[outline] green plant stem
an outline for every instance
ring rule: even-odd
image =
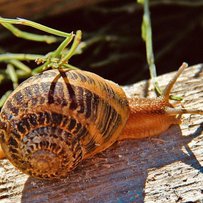
[[[31,69],[20,61],[19,61],[15,59],[11,59],[13,60],[9,60],[9,64],[10,63],[19,69],[25,72],[25,73],[29,73],[27,74],[31,73]]]
[[[15,89],[18,85],[18,78],[15,70],[13,65],[9,64],[8,63],[6,71],[8,75],[13,83],[13,88]]]
[[[34,74],[31,73],[28,73],[21,70],[16,70],[16,72],[18,79],[24,79],[29,77]]]
[[[32,75],[34,75],[43,71],[44,70],[45,70],[50,67],[48,66],[50,62],[51,61],[46,61],[44,64],[37,67],[32,70]]]
[[[157,76],[156,68],[155,63],[154,55],[153,51],[152,34],[151,22],[150,17],[149,4],[149,0],[138,0],[138,3],[142,3],[144,6],[144,11],[142,25],[142,37],[145,42],[146,47],[146,51],[147,61],[149,66],[150,76],[154,85],[156,91],[159,96],[163,93],[161,91],[160,89],[156,78]]]
[[[55,51],[51,52],[44,57],[46,61],[44,64],[39,66],[32,70],[32,73],[33,75],[41,72],[48,69],[51,65],[53,69],[55,67],[53,67],[54,65],[52,64],[58,64],[59,59],[61,56],[62,52],[65,48],[70,42],[72,39],[73,35],[73,33],[71,38],[69,38],[69,37],[65,39]],[[56,65],[56,68],[60,66]],[[42,58],[39,58],[39,62],[41,59]]]
[[[35,60],[39,58],[43,58],[44,56],[45,55],[34,54],[30,54],[16,53],[18,54],[12,53],[7,53],[3,54],[0,54],[0,62],[2,62],[13,59],[23,61],[31,60],[31,61]]]
[[[3,53],[5,52],[0,50],[1,54],[0,55],[0,61],[8,64],[6,69],[0,70],[0,84],[6,80],[12,80],[14,89],[18,86],[18,80],[21,78],[26,78],[49,68],[50,67],[54,68],[58,68],[77,69],[77,67],[71,65],[66,63],[75,53],[78,46],[80,42],[82,33],[81,31],[77,31],[77,32],[72,45],[69,51],[65,53],[65,49],[70,43],[73,39],[74,35],[73,33],[67,33],[54,29],[48,27],[28,20],[22,19],[15,19],[1,18],[0,16],[0,23],[9,30],[16,36],[29,40],[44,42],[49,43],[56,42],[59,38],[52,36],[40,35],[26,32],[22,31],[11,24],[17,24],[29,26],[45,32],[54,35],[61,37],[65,37],[65,39],[56,50],[45,55],[31,54],[21,54]],[[33,70],[20,61],[32,61],[34,60],[38,63],[44,63],[43,65],[39,66]],[[12,91],[7,91],[0,100],[0,107],[1,107],[11,92]]]
[[[45,32],[48,33],[58,36],[63,37],[67,37],[71,36],[71,34],[57,30],[40,24],[32,21],[20,18],[14,19],[4,18],[0,17],[0,23],[18,24],[29,26]]]
[[[143,22],[142,27],[143,33],[142,31],[144,42],[145,40],[146,46],[147,61],[150,68],[150,75],[153,81],[155,80],[155,77],[157,77],[156,68],[154,62],[153,46],[152,41],[152,34],[151,23],[149,9],[149,4],[148,0],[144,0],[144,9]]]
[[[63,51],[72,40],[74,36],[73,32],[72,34],[71,32],[71,37],[67,37],[59,46],[55,51],[51,52],[45,57],[47,61],[42,65],[36,68],[32,71],[32,74],[35,74],[48,69],[51,65],[52,67],[53,69],[55,64],[56,67],[54,68],[56,68],[60,67],[59,60],[60,57],[62,57],[62,53]]]
[[[63,65],[64,63],[68,62],[68,61],[75,53],[75,51],[80,43],[82,35],[81,29],[80,31],[79,29],[76,33],[73,43],[69,51],[66,56],[63,57],[59,63],[59,66]]]
[[[45,42],[49,44],[53,43],[59,40],[58,38],[54,36],[42,35],[35,34],[27,32],[22,31],[17,28],[14,26],[10,24],[6,23],[1,23],[2,25],[10,31],[17,37],[22,38],[28,40],[41,42]]]
[[[73,32],[72,34],[71,32],[71,36],[66,38],[59,46],[54,52],[53,51],[52,57],[59,57],[64,49],[68,46],[68,43],[69,45],[72,40],[74,36]]]

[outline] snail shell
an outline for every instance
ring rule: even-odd
[[[77,70],[63,71],[65,70],[50,70],[34,76],[21,83],[9,97],[6,102],[1,111],[1,121],[5,123],[5,129],[0,135],[3,150],[9,160],[18,168],[25,173],[35,177],[44,179],[53,178],[66,177],[69,171],[76,167],[80,161],[106,149],[116,141],[128,118],[129,114],[129,108],[127,99],[124,92],[121,87],[114,83],[89,72]]]

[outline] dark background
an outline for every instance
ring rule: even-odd
[[[71,64],[96,73],[114,81],[122,85],[134,83],[143,79],[149,78],[148,66],[146,62],[145,45],[141,37],[141,24],[143,12],[142,6],[137,4],[135,0],[111,0],[97,4],[92,3],[69,9],[62,9],[53,14],[48,12],[40,13],[32,11],[20,15],[20,17],[24,17],[63,31],[68,32],[75,31],[80,28],[83,32],[83,41],[96,41],[88,46],[81,55],[74,56],[70,62]],[[183,61],[187,62],[191,65],[202,63],[203,55],[203,1],[154,1],[150,2],[150,6],[153,34],[153,40],[155,59],[158,74],[176,70]],[[35,42],[30,42],[14,37],[3,28],[1,28],[0,39],[0,47],[6,51],[10,52],[37,53],[46,53],[56,48],[58,44],[51,45]],[[19,16],[18,14],[21,10],[15,9],[16,13],[11,14],[4,11],[2,17],[12,17]],[[37,32],[36,30],[25,27],[21,28],[27,31]],[[1,92],[5,90],[5,86],[1,86]],[[5,67],[5,64],[0,64],[1,69]],[[37,9],[41,5],[35,5]],[[47,5],[51,9],[55,7]],[[32,68],[36,64],[30,64]],[[43,4],[47,4],[44,0]],[[59,0],[57,4],[61,4]]]

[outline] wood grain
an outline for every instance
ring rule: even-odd
[[[85,161],[64,180],[52,181],[45,181],[33,179],[21,173],[17,170],[5,159],[0,161],[0,202],[20,202],[24,203],[31,202],[37,203],[50,202],[69,202],[73,203],[96,202],[118,202],[116,203],[131,202],[202,202],[203,198],[203,131],[203,117],[199,115],[188,115],[183,117],[183,124],[180,126],[173,126],[168,130],[160,135],[152,139],[134,140],[129,140],[116,143],[109,149],[91,159]],[[203,108],[203,65],[197,65],[187,69],[179,79],[172,94],[184,97],[183,105],[189,107]],[[154,96],[153,91],[148,91],[152,86],[149,80],[141,82],[124,88],[128,95],[133,96]],[[174,73],[170,73],[159,77],[159,80],[162,87],[166,85]]]

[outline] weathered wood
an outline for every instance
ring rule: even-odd
[[[203,117],[198,115],[183,116],[183,124],[180,126],[173,126],[161,135],[157,137],[149,139],[123,141],[115,144],[109,149],[91,159],[85,161],[64,180],[56,181],[44,181],[34,179],[20,173],[6,160],[0,160],[0,202],[20,202],[24,203],[29,202],[39,203],[48,202],[78,202],[144,202],[201,202],[203,198],[203,134],[202,130],[203,124]],[[203,109],[203,66],[198,65],[189,68],[182,74],[175,87],[173,94],[183,96],[184,98],[183,104],[188,107],[194,107]],[[154,92],[146,90],[151,87],[151,82],[144,81],[124,88],[127,93],[132,96],[138,95],[145,96],[153,96]],[[174,73],[170,73],[160,77],[161,86],[165,86]]]

